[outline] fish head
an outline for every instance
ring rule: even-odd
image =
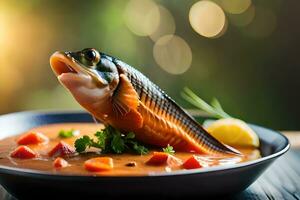
[[[98,114],[105,115],[105,108],[108,108],[108,102],[117,86],[119,81],[118,69],[111,59],[101,54],[100,52],[93,48],[88,48],[77,52],[55,52],[50,59],[50,64],[55,74],[62,85],[67,88],[78,102],[82,106],[93,114],[97,110]]]

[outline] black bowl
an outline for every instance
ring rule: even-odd
[[[175,197],[195,195],[202,196],[220,196],[234,194],[242,191],[258,178],[262,173],[274,160],[289,150],[289,142],[287,138],[278,132],[252,124],[251,126],[260,138],[262,158],[256,160],[229,166],[220,166],[203,169],[181,171],[138,177],[131,176],[119,177],[102,177],[80,176],[57,175],[31,170],[23,170],[2,166],[0,164],[0,184],[8,191],[15,196],[21,199],[27,198],[31,199],[45,197],[52,197],[57,199],[65,195],[68,197],[78,198],[95,196],[100,197],[112,197],[128,195],[129,196],[137,195],[148,196],[171,196]],[[21,112],[0,116],[0,139],[18,134],[36,126],[54,123],[77,122],[92,122],[93,120],[89,114],[82,112]]]

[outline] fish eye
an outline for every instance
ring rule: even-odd
[[[98,63],[100,60],[100,56],[99,52],[94,49],[84,49],[83,51],[83,55],[86,60],[91,63],[94,64]]]

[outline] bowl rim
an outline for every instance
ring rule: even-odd
[[[272,160],[279,157],[285,153],[290,149],[290,144],[288,138],[284,135],[278,131],[258,125],[248,123],[249,125],[270,131],[275,134],[279,135],[283,139],[285,144],[283,148],[276,152],[272,154],[253,160],[235,164],[234,165],[212,166],[212,167],[196,169],[186,170],[180,170],[169,172],[156,172],[152,174],[144,175],[133,175],[111,176],[107,175],[103,176],[87,175],[65,174],[55,174],[50,172],[46,172],[37,170],[28,169],[24,169],[0,165],[0,173],[11,174],[22,176],[27,176],[39,178],[68,179],[93,179],[99,180],[106,179],[125,179],[132,178],[136,179],[143,178],[143,179],[147,178],[177,176],[183,176],[199,174],[215,173],[220,172],[234,170],[250,166],[258,165],[265,161]],[[37,110],[23,111],[11,113],[0,115],[0,121],[2,117],[3,118],[10,117],[18,115],[60,115],[69,114],[73,115],[84,114],[90,114],[83,110],[51,110],[45,109],[43,110]]]

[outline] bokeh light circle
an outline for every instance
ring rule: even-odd
[[[189,14],[189,20],[192,27],[196,32],[203,36],[207,37],[212,38],[216,36],[220,33],[221,33],[224,27],[225,27],[226,19],[224,12],[220,6],[213,2],[204,0],[196,3],[191,7]]]
[[[244,12],[249,8],[252,3],[251,0],[220,0],[220,3],[224,10],[229,13],[234,14],[240,14]]]
[[[211,38],[218,38],[224,35],[226,32],[228,28],[228,21],[225,17],[225,22],[224,26],[221,31],[222,32],[220,32],[216,35],[213,37]]]
[[[231,24],[235,26],[242,27],[243,27],[251,23],[253,20],[255,16],[255,7],[256,6],[252,5],[246,11],[241,14],[232,14],[228,15],[228,18]]]
[[[192,59],[192,53],[191,49],[184,39],[178,36],[172,35],[167,35],[158,39],[155,44],[153,48],[153,55],[155,60],[160,67],[169,73],[174,74],[181,74],[187,71],[191,65]]]
[[[162,6],[159,6],[160,20],[159,26],[157,28],[150,36],[150,37],[153,41],[157,41],[161,36],[166,35],[173,35],[175,32],[176,27],[175,25],[175,21],[172,15],[169,10]]]
[[[124,19],[127,26],[134,34],[141,36],[146,36],[150,35],[155,32],[159,24],[160,20],[160,16],[159,9],[155,2],[154,2],[150,0],[130,0],[127,5],[124,12]]]

